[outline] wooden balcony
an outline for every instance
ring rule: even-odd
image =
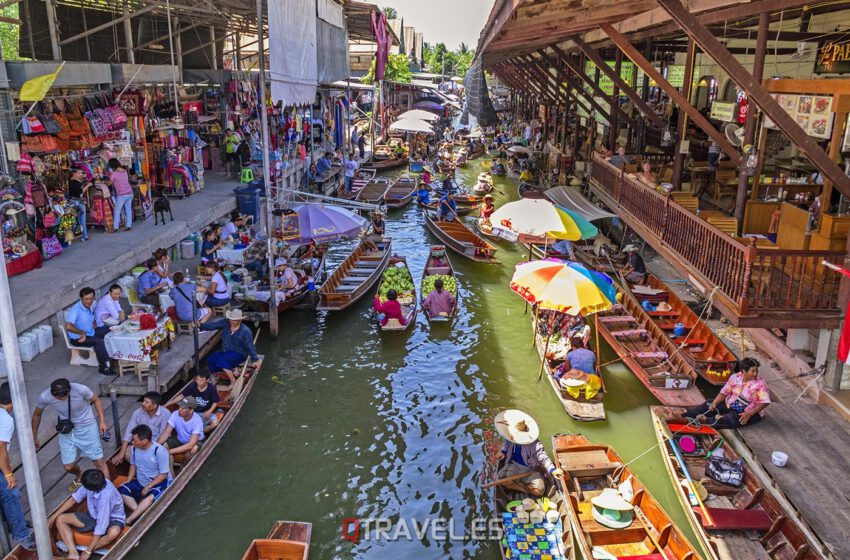
[[[696,287],[707,296],[712,295],[715,305],[734,326],[749,327],[837,328],[842,316],[837,302],[841,275],[823,267],[822,260],[841,265],[844,259],[844,251],[789,250],[757,247],[752,239],[747,245],[720,230],[678,204],[668,195],[662,194],[629,177],[608,162],[595,155],[591,171],[591,190]]]

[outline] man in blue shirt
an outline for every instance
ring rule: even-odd
[[[170,473],[169,462],[169,452],[160,444],[154,441],[151,428],[143,423],[133,429],[131,434],[133,447],[130,453],[130,465],[128,477],[128,481],[117,489],[122,496],[125,507],[132,512],[127,518],[127,523],[132,523],[153,504],[167,487]]]
[[[207,364],[211,373],[224,372],[230,380],[231,385],[235,382],[236,376],[233,370],[249,357],[252,361],[252,367],[258,368],[261,363],[254,344],[250,328],[242,324],[243,317],[241,309],[234,309],[226,312],[226,318],[208,322],[200,325],[199,330],[204,331],[222,330],[222,346],[220,351],[211,353],[207,358]]]
[[[457,213],[457,206],[452,193],[448,192],[441,197],[438,212],[437,219],[440,220],[453,221]]]
[[[94,312],[95,291],[88,286],[79,291],[80,300],[70,308],[66,315],[65,327],[71,344],[80,347],[94,348],[98,363],[98,372],[105,375],[115,375],[109,364],[109,356],[105,346],[104,338],[109,331],[109,326],[96,327]]]
[[[139,277],[137,287],[138,296],[142,302],[153,306],[158,309],[160,305],[159,292],[169,285],[153,270],[157,265],[156,259],[152,258],[146,261],[146,269]]]
[[[430,204],[430,192],[427,184],[421,182],[417,194],[417,200],[420,205],[426,205]]]
[[[330,171],[332,166],[331,162],[332,152],[325,152],[323,156],[319,158],[316,164],[316,172],[317,176],[324,176]]]

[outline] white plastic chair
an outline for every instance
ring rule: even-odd
[[[94,367],[98,367],[98,363],[94,348],[78,347],[71,344],[69,337],[64,326],[60,326],[59,328],[62,334],[66,346],[71,352],[70,365],[78,365]],[[85,353],[88,357],[82,357]]]

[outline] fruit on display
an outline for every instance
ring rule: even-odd
[[[434,285],[437,279],[442,279],[445,290],[449,291],[452,295],[457,296],[457,281],[453,276],[445,275],[428,275],[423,278],[422,285],[422,297],[423,299],[427,297],[429,293],[435,289]]]
[[[407,304],[413,299],[414,286],[410,272],[406,267],[390,267],[383,273],[382,282],[379,289],[378,295],[381,302],[387,301],[387,294],[391,289],[396,291],[398,295],[398,300],[402,305]]]

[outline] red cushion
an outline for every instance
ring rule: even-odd
[[[772,521],[769,515],[762,510],[748,509],[750,510],[743,510],[720,508],[707,508],[714,523],[710,526],[703,517],[703,513],[700,507],[694,507],[693,509],[700,517],[703,527],[714,530],[768,530],[772,525]]]
[[[659,553],[652,553],[654,554],[631,556],[617,556],[618,560],[664,560],[664,556]]]

